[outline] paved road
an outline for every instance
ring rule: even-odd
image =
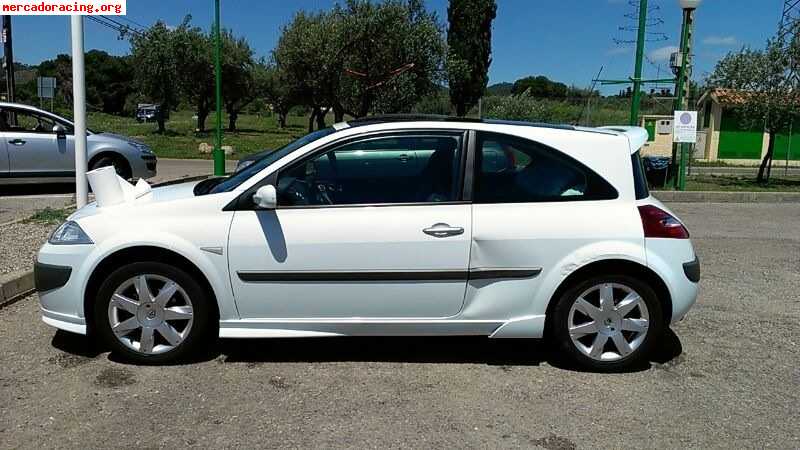
[[[673,208],[688,222],[704,265],[701,297],[691,315],[674,328],[674,334],[648,369],[632,373],[604,375],[578,372],[557,364],[544,345],[525,341],[491,341],[484,338],[275,340],[223,341],[196,364],[168,367],[139,367],[120,363],[111,355],[92,348],[87,339],[55,331],[39,321],[35,296],[0,310],[0,447],[47,448],[141,447],[439,447],[538,447],[550,449],[593,448],[800,448],[800,297],[796,288],[800,285],[800,205],[743,205],[673,204]]]

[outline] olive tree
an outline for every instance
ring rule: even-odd
[[[169,111],[178,104],[180,92],[180,75],[176,58],[176,33],[182,32],[188,25],[188,18],[176,29],[171,29],[161,20],[140,34],[133,35],[131,39],[131,56],[133,64],[136,85],[143,95],[151,101],[159,103],[162,111]],[[159,133],[165,132],[164,114],[160,114],[157,118]]]
[[[757,179],[758,183],[768,183],[773,159],[776,136],[780,131],[787,129],[792,121],[797,118],[800,111],[800,95],[797,77],[793,76],[793,61],[797,61],[800,44],[797,40],[788,43],[775,39],[769,41],[764,50],[754,50],[747,48],[729,54],[719,61],[706,83],[711,87],[734,89],[739,91],[739,102],[737,106],[744,120],[742,125],[753,128],[764,129],[768,136],[768,148],[760,166]]]

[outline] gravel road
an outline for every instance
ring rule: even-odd
[[[0,275],[20,270],[32,269],[34,257],[51,232],[58,224],[46,225],[34,223],[19,223],[4,225],[0,231]]]
[[[53,330],[40,322],[35,295],[0,311],[0,447],[40,448],[175,447],[345,447],[488,448],[527,447],[551,449],[600,448],[800,448],[800,293],[800,205],[739,205],[673,204],[672,208],[687,221],[703,263],[702,293],[699,302],[687,319],[680,323],[648,369],[631,373],[602,375],[575,371],[554,361],[543,344],[525,341],[491,341],[485,338],[272,340],[223,341],[195,364],[167,367],[139,367],[119,363],[114,356],[91,348],[86,339]]]

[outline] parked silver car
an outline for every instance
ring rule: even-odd
[[[74,179],[75,172],[74,153],[74,127],[72,122],[55,114],[28,105],[0,102],[0,184],[48,182],[68,182]],[[87,130],[87,156],[89,169],[113,165],[121,177],[128,179],[149,178],[156,175],[157,158],[147,145],[123,136]]]

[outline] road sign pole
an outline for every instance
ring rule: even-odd
[[[225,163],[224,154],[222,148],[222,102],[221,69],[221,42],[220,19],[220,0],[215,0],[215,14],[214,33],[215,49],[214,53],[215,65],[215,89],[216,111],[215,136],[215,141],[213,153],[214,167],[214,175],[220,176],[225,174]]]
[[[637,126],[639,114],[641,99],[642,76],[644,52],[645,48],[647,19],[648,7],[648,0],[640,0],[639,13],[639,20],[636,52],[635,71],[633,80],[633,87],[630,117],[630,126]]]
[[[87,163],[86,118],[86,103],[84,57],[84,43],[83,16],[74,14],[71,18],[71,37],[72,59],[74,122],[74,143],[75,165],[76,199],[77,208],[85,206],[88,200]]]
[[[689,81],[688,78],[688,70],[690,62],[690,44],[693,21],[694,9],[687,8],[683,10],[683,22],[681,36],[681,62],[676,87],[676,93],[675,110],[688,110],[688,96],[687,89]],[[686,178],[686,160],[688,156],[687,144],[679,144],[677,148],[673,147],[673,164],[679,151],[679,165],[677,177],[675,179],[675,187],[681,191],[685,190]]]

